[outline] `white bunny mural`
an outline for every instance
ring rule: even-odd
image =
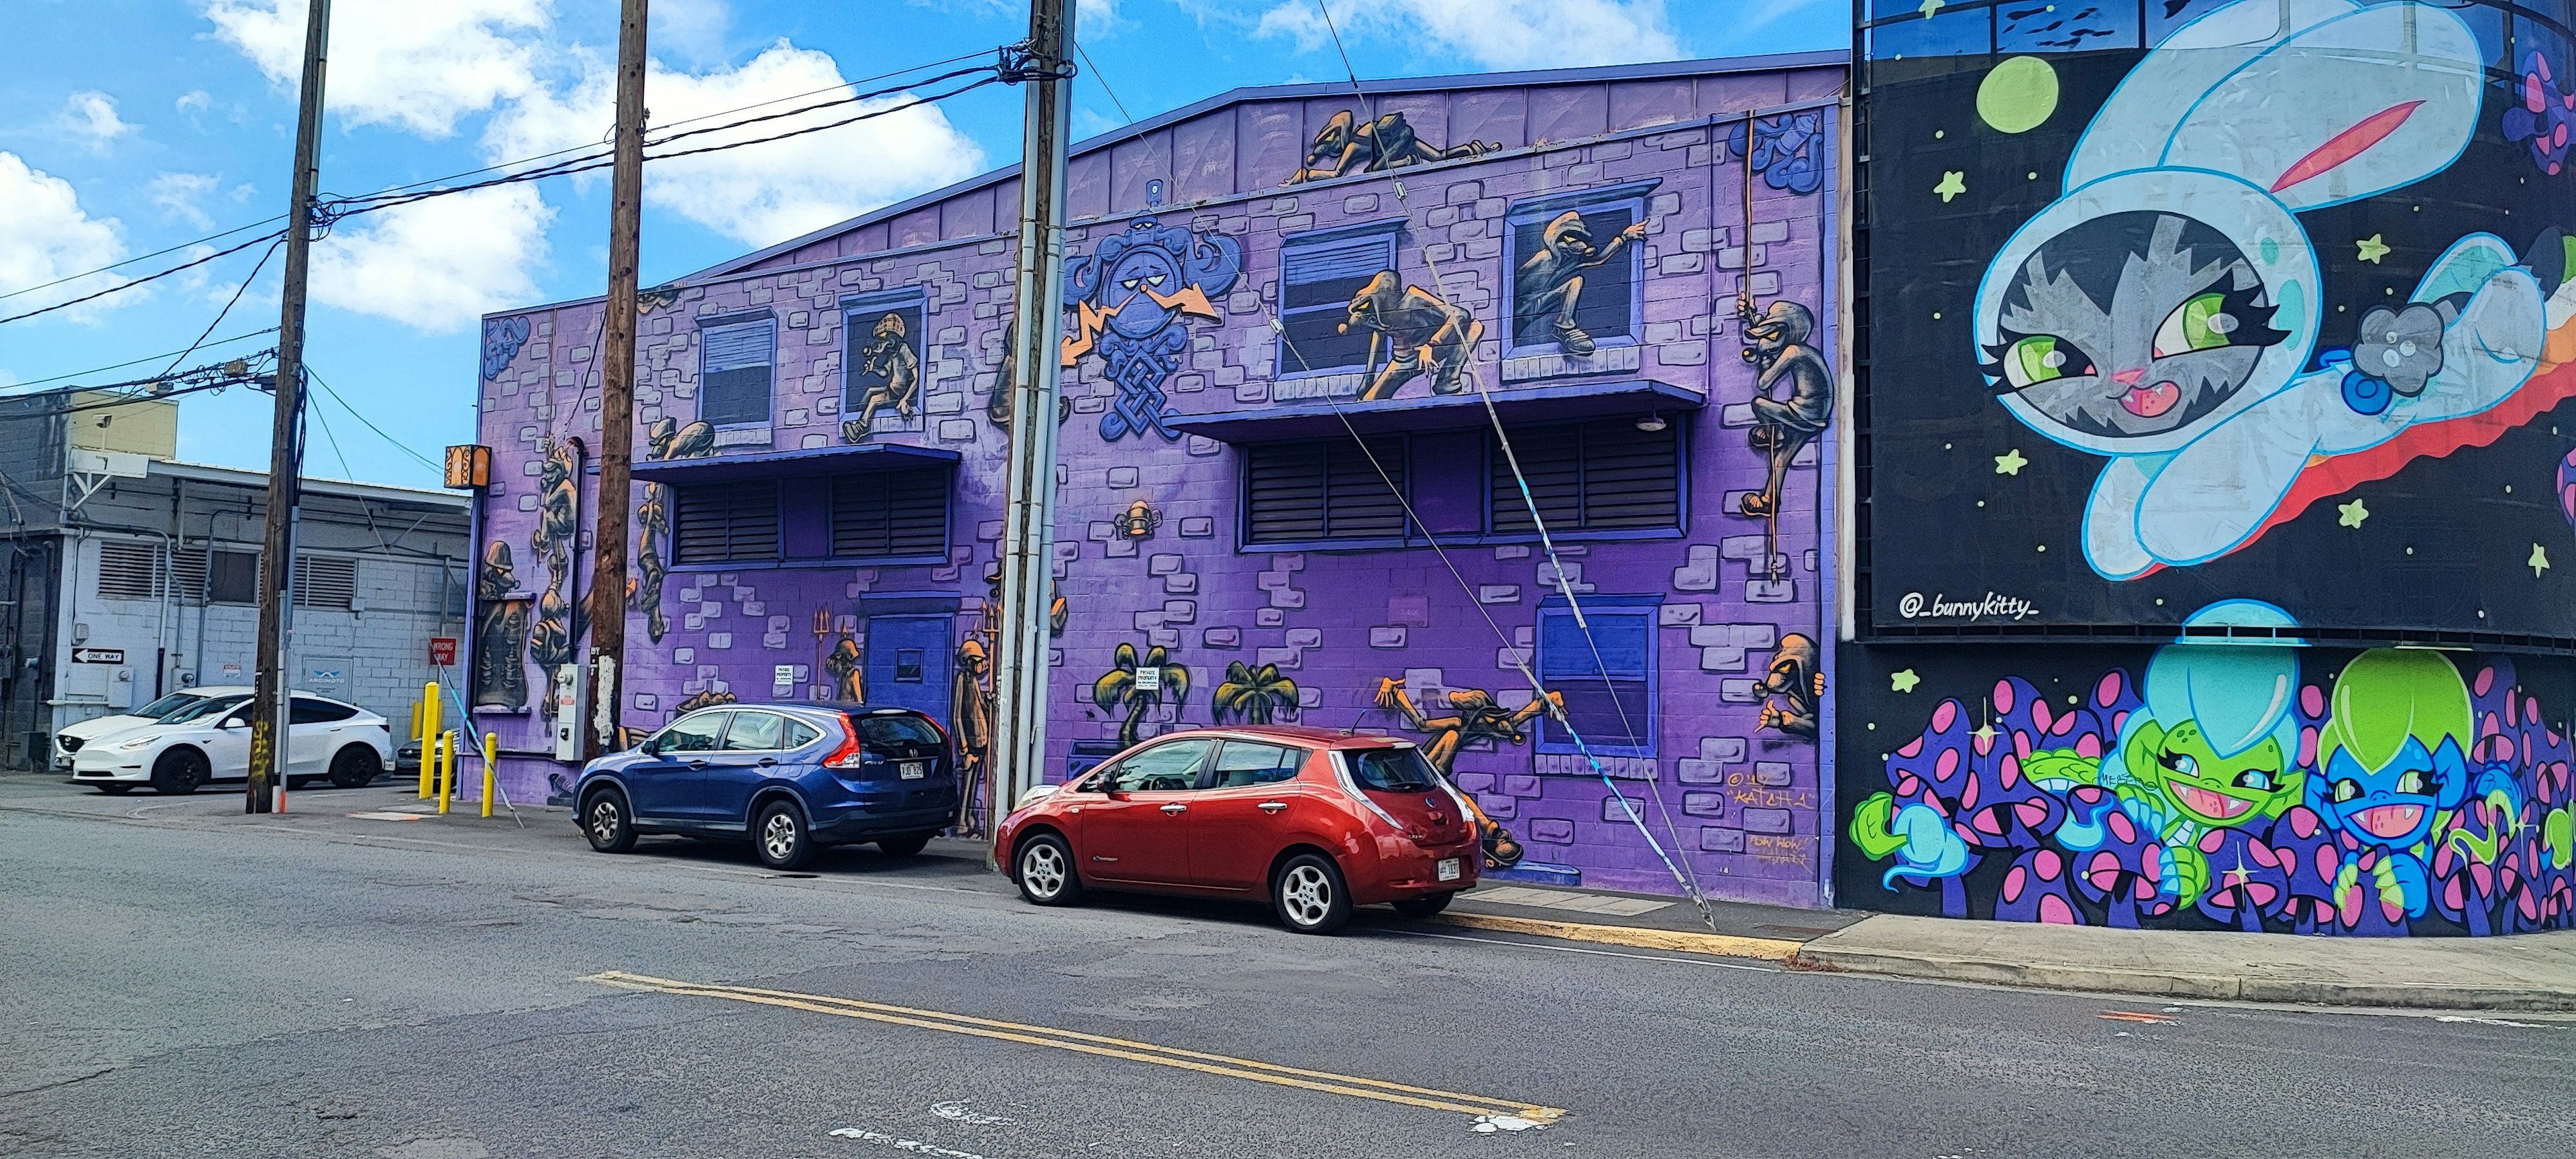
[[[2504,239],[2482,232],[2458,237],[2403,298],[2362,310],[2351,346],[2319,350],[2321,330],[2333,312],[2301,213],[2395,191],[2449,168],[2479,130],[2485,79],[2476,37],[2450,10],[2412,0],[2366,5],[2343,0],[2239,0],[2180,28],[2145,56],[2098,110],[2064,170],[2064,193],[2012,236],[1989,264],[1975,300],[1974,333],[1999,402],[2020,422],[2051,439],[2109,460],[2094,483],[2082,521],[2083,552],[2094,571],[2116,581],[2213,560],[2259,537],[2305,474],[2338,457],[2387,445],[2412,429],[2480,414],[2512,398],[2539,371],[2552,324],[2567,321],[2576,290],[2553,300],[2560,261],[2545,262],[2547,286]]]

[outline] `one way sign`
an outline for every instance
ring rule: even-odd
[[[72,660],[77,663],[121,665],[125,662],[125,651],[118,649],[77,648],[72,652]]]

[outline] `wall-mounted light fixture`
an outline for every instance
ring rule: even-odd
[[[1153,509],[1146,500],[1140,499],[1134,502],[1129,509],[1113,520],[1119,536],[1130,539],[1147,539],[1153,537],[1163,521],[1163,515]]]
[[[1649,433],[1659,433],[1667,429],[1668,423],[1660,417],[1659,413],[1650,412],[1648,416],[1641,417],[1635,421],[1635,426],[1639,431]]]

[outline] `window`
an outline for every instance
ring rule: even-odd
[[[777,485],[774,480],[749,481],[682,485],[676,488],[677,496],[673,554],[674,564],[708,564],[773,561],[779,557],[780,536]]]
[[[357,710],[353,707],[321,699],[298,696],[291,701],[289,716],[289,725],[327,723],[346,720],[356,716]]]
[[[1103,790],[1113,792],[1176,791],[1195,789],[1199,770],[1214,746],[1209,740],[1177,740],[1139,751],[1104,774]]]
[[[702,752],[715,750],[728,712],[707,712],[688,717],[668,727],[655,741],[653,750],[657,755],[678,752]]]
[[[873,713],[853,718],[857,728],[867,747],[872,750],[899,751],[908,755],[917,749],[935,747],[943,743],[943,736],[927,718],[910,712],[894,711]]]
[[[1295,779],[1307,756],[1306,750],[1279,745],[1230,740],[1223,743],[1215,768],[1214,788],[1229,788],[1278,783]]]
[[[186,722],[216,717],[233,708],[247,704],[251,698],[245,695],[227,695],[206,698],[173,710],[158,719],[157,723],[169,724]]]
[[[841,558],[924,556],[944,558],[949,550],[949,498],[951,469],[943,466],[835,476],[830,483],[832,557]]]
[[[1400,220],[1286,239],[1281,250],[1282,289],[1280,311],[1283,333],[1277,366],[1279,378],[1362,370],[1367,363],[1368,331],[1355,328],[1347,334],[1337,330],[1346,319],[1348,302],[1379,273],[1395,269]]]
[[[1669,530],[1681,528],[1681,436],[1686,423],[1669,419],[1661,432],[1640,431],[1633,418],[1623,417],[1509,430],[1511,447],[1529,487],[1529,500],[1523,498],[1509,458],[1498,445],[1489,453],[1489,527],[1497,534],[1535,534],[1529,506],[1533,499],[1551,534],[1606,531]]]
[[[1244,536],[1248,544],[1325,540],[1402,540],[1408,531],[1402,496],[1408,481],[1406,445],[1402,436],[1375,436],[1362,443],[1348,438],[1252,446],[1245,449]]]
[[[1354,782],[1364,789],[1400,793],[1428,792],[1437,786],[1436,774],[1417,748],[1406,746],[1350,751],[1344,754]]]
[[[173,554],[173,578],[182,597],[222,603],[256,603],[258,597],[259,555],[252,551],[209,550],[200,547],[180,549]]]
[[[899,683],[921,683],[924,679],[925,650],[916,648],[900,648],[895,651],[894,680]]]
[[[1559,596],[1544,600],[1539,611],[1536,666],[1542,684],[1563,698],[1566,721],[1595,755],[1654,756],[1655,737],[1655,628],[1660,596],[1583,596],[1584,628]],[[1564,726],[1544,716],[1540,721],[1537,745],[1540,752],[1571,753],[1581,751]]]
[[[728,751],[776,751],[788,746],[782,745],[784,718],[772,713],[743,711],[734,713],[731,725],[725,732],[721,748]]]
[[[821,735],[819,731],[801,721],[783,718],[783,725],[778,748],[788,750],[801,748],[819,739]]]
[[[163,589],[158,545],[136,541],[101,540],[99,544],[97,595],[104,599],[147,600],[161,597]]]
[[[926,297],[918,290],[843,298],[843,414],[854,426],[848,433],[916,432],[922,429]]]
[[[350,610],[354,603],[356,561],[350,558],[299,556],[294,577],[294,602],[300,607]]]
[[[765,424],[770,421],[776,322],[771,317],[716,325],[703,324],[700,385],[700,418],[716,426]]]
[[[1584,346],[1632,345],[1637,337],[1643,244],[1623,236],[1629,228],[1646,220],[1646,196],[1657,183],[1645,182],[1516,204],[1508,211],[1506,235],[1512,287],[1505,353],[1585,353]]]

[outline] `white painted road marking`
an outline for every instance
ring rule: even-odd
[[[1013,1125],[1017,1120],[1007,1117],[983,1114],[972,1112],[964,1100],[952,1100],[932,1104],[929,1109],[934,1114],[942,1118],[974,1125]]]
[[[936,1159],[986,1159],[974,1153],[946,1148],[923,1142],[853,1127],[835,1129],[829,1132],[830,1136],[875,1143],[912,1153],[936,1157]]]

